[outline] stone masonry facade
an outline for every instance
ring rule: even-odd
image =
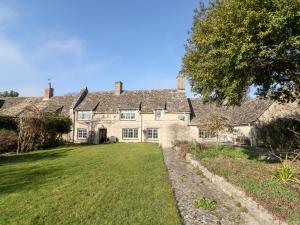
[[[177,77],[177,89],[147,90],[132,91],[123,89],[123,83],[120,81],[115,82],[115,90],[111,91],[89,92],[87,88],[83,88],[80,92],[72,95],[60,96],[55,96],[53,87],[50,82],[44,92],[44,97],[32,97],[0,98],[0,116],[13,117],[18,117],[23,115],[27,108],[33,106],[44,112],[53,112],[70,117],[73,122],[71,134],[65,135],[65,140],[76,143],[84,143],[88,142],[96,144],[108,141],[133,142],[156,142],[165,147],[170,147],[175,140],[192,140],[210,142],[215,142],[217,138],[216,134],[206,129],[205,126],[209,121],[210,115],[215,114],[225,117],[234,128],[235,132],[231,133],[224,132],[218,135],[219,140],[223,142],[235,142],[238,136],[246,137],[249,140],[251,145],[256,145],[257,141],[253,129],[257,123],[269,121],[277,117],[291,116],[300,116],[300,111],[298,103],[294,103],[283,105],[278,104],[268,100],[248,100],[242,103],[241,107],[222,107],[212,104],[203,104],[201,98],[187,98],[185,93],[184,76],[180,74]]]

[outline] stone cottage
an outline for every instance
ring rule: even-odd
[[[256,145],[257,141],[253,127],[261,121],[266,121],[278,116],[285,116],[292,112],[300,112],[299,108],[297,104],[290,106],[282,105],[266,100],[248,100],[242,103],[241,107],[222,107],[212,104],[203,104],[200,98],[192,99],[186,97],[185,93],[184,76],[180,74],[177,77],[177,89],[147,90],[125,90],[121,81],[115,82],[115,90],[111,91],[89,92],[87,88],[83,88],[79,93],[65,96],[54,96],[54,90],[49,82],[43,97],[32,97],[0,98],[0,116],[16,117],[21,116],[28,106],[33,106],[42,112],[55,112],[70,117],[73,122],[71,133],[65,136],[66,140],[76,143],[83,143],[88,142],[97,144],[106,142],[107,140],[125,142],[156,142],[165,147],[170,147],[173,141],[177,140],[216,141],[217,137],[215,133],[206,129],[205,126],[211,114],[218,114],[226,118],[230,124],[234,127],[235,133],[223,132],[218,138],[223,142],[235,142],[238,137],[243,137],[248,139],[250,145]]]

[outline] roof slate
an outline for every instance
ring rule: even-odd
[[[69,96],[55,96],[51,98],[48,100],[43,101],[43,97],[10,97],[0,98],[0,115],[3,116],[10,116],[14,117],[18,116],[28,107],[32,106],[36,106],[40,111],[45,112],[58,112],[62,114],[63,115],[68,116],[73,103],[74,99],[77,95],[71,95]]]
[[[73,102],[77,95],[70,95],[68,96],[55,96],[46,101],[42,101],[38,104],[36,106],[43,112],[56,112],[60,113],[65,116],[69,116],[70,110],[72,108]]]
[[[203,104],[201,97],[196,99],[190,99],[190,102],[193,109],[193,113],[191,123],[193,125],[203,125],[209,123],[210,115],[214,114],[222,116],[228,119],[228,122],[233,125],[237,125],[246,124],[256,121],[270,106],[273,102],[269,100],[261,100],[257,99],[253,100],[247,100],[242,103],[241,106],[227,107],[223,106],[219,106],[215,104]]]
[[[223,107],[212,104],[203,104],[201,98],[191,99],[186,98],[185,93],[174,89],[152,90],[125,91],[119,96],[115,95],[114,91],[95,92],[88,93],[86,87],[76,94],[67,96],[55,96],[45,101],[40,97],[12,97],[0,98],[0,116],[11,116],[15,117],[20,115],[26,108],[33,105],[45,112],[57,112],[69,117],[70,109],[75,108],[76,111],[86,110],[98,113],[115,113],[121,109],[137,109],[144,113],[152,113],[154,109],[166,109],[169,113],[192,112],[191,125],[202,125],[209,122],[209,116],[213,114],[217,114],[227,118],[229,122],[233,125],[250,123],[256,121],[261,114],[270,107],[273,102],[268,100],[248,100],[242,103],[241,107]]]
[[[130,91],[125,91],[119,96],[115,95],[113,91],[103,92],[99,92],[89,93],[80,105],[76,109],[77,111],[84,110],[94,110],[99,113],[114,113],[120,109],[137,109],[142,111],[140,112],[153,112],[154,109],[165,109],[169,112],[190,112],[188,101],[184,93],[176,90],[170,89],[164,90],[152,90]]]
[[[19,115],[28,107],[36,104],[42,101],[42,98],[36,97],[3,97],[5,98],[0,98],[0,115],[3,116],[10,116],[15,117]]]

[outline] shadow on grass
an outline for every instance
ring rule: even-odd
[[[33,167],[31,168],[30,168],[14,170],[0,174],[1,178],[0,183],[0,195],[11,193],[13,193],[25,190],[36,190],[43,184],[47,182],[47,178],[53,173],[57,173],[58,169],[51,168],[47,168]]]
[[[250,147],[250,146],[231,145],[225,144],[227,145],[220,145],[217,149],[214,145],[210,145],[208,149],[211,149],[213,157],[219,157],[240,158],[245,158],[249,160],[254,161],[269,163],[277,163],[275,162],[270,160],[269,153],[270,152],[266,149]]]
[[[270,164],[276,164],[281,162],[276,158],[272,157],[270,157],[270,152],[266,149],[262,148],[258,148],[247,146],[236,146],[233,148],[238,148],[242,149],[242,153],[246,155],[248,160],[253,160]]]
[[[244,147],[240,147],[242,148],[242,152],[247,155],[249,160],[258,160],[258,161],[262,160],[262,157],[266,156],[267,152],[262,150],[260,150],[247,146],[242,146]]]
[[[20,154],[18,155],[0,156],[0,166],[7,164],[14,164],[18,163],[31,162],[43,160],[51,160],[59,158],[66,156],[68,152],[77,149],[75,148],[61,148],[63,149],[55,150],[42,150],[34,152]]]

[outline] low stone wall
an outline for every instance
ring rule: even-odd
[[[193,158],[192,154],[187,154],[186,157],[186,161],[190,163],[193,167],[199,169],[207,179],[208,179],[220,189],[227,194],[247,208],[250,214],[254,217],[262,224],[282,225],[286,225],[288,224],[284,222],[274,218],[271,214],[260,205],[251,198],[247,196],[245,192],[241,190],[224,179],[224,178],[214,174],[209,171],[196,160]]]

